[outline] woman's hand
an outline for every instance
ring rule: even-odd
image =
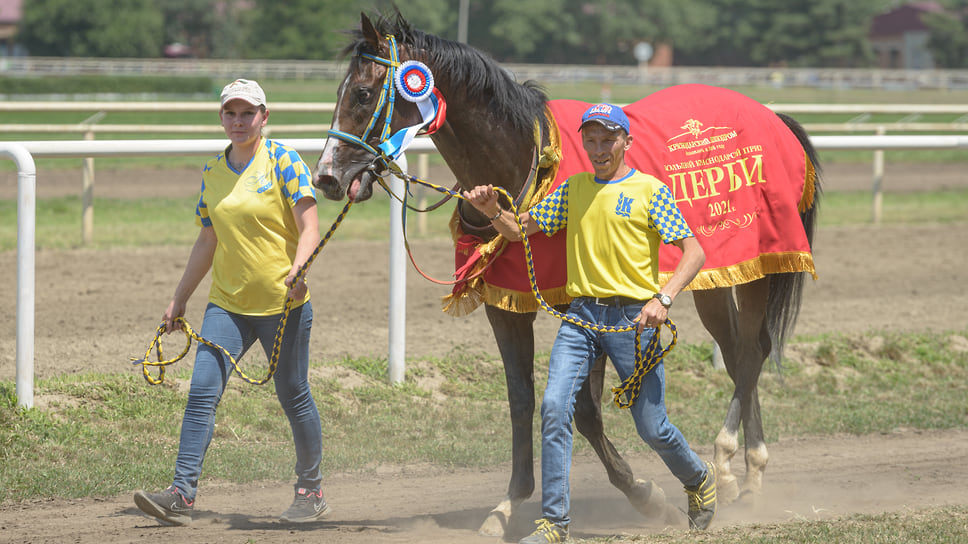
[[[181,329],[180,325],[176,327],[175,323],[175,319],[184,316],[186,305],[177,301],[175,298],[170,303],[163,316],[163,320],[166,328],[165,333],[169,334],[177,329]]]

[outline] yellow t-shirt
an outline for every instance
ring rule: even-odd
[[[533,220],[549,236],[567,226],[567,277],[566,292],[573,297],[585,296],[592,297],[624,296],[639,300],[648,300],[658,289],[658,258],[660,240],[667,243],[693,236],[675,203],[673,196],[665,184],[653,176],[633,171],[621,179],[605,183],[589,172],[573,175],[529,211]]]
[[[236,172],[229,166],[226,151],[209,160],[204,167],[201,193],[196,210],[196,225],[214,228],[218,239],[212,267],[212,283],[209,295],[209,301],[231,312],[246,315],[271,315],[283,312],[288,290],[284,282],[292,266],[299,236],[292,209],[299,199],[306,197],[316,200],[309,169],[295,150],[264,138],[255,155],[242,172]],[[295,307],[309,300],[308,291],[305,299],[293,301]]]

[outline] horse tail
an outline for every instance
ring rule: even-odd
[[[779,369],[785,343],[796,322],[801,307],[802,293],[806,272],[771,274],[770,288],[767,301],[766,320],[772,346],[770,358]],[[819,202],[821,194],[821,169],[816,150],[803,127],[793,118],[784,114],[777,113],[801,144],[807,159],[813,168],[813,203],[799,214],[809,244],[812,249]],[[808,176],[811,169],[808,166]]]

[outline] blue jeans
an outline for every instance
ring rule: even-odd
[[[603,352],[609,357],[623,382],[635,370],[635,328],[627,332],[597,332],[563,320],[551,351],[547,384],[541,409],[542,425],[542,501],[543,517],[560,525],[569,524],[570,496],[569,474],[572,461],[573,430],[572,425],[576,395],[588,377],[592,363]],[[694,486],[700,483],[706,472],[705,464],[690,448],[682,434],[668,419],[664,402],[664,367],[661,362],[644,377],[639,397],[629,409],[639,435],[660,457],[675,476],[685,485]],[[631,326],[642,308],[642,303],[623,306],[602,306],[586,296],[573,299],[568,311],[568,315],[602,326],[622,327]],[[641,337],[641,349],[645,349],[656,329],[645,328]]]
[[[321,422],[308,382],[309,339],[313,316],[311,302],[292,309],[288,317],[277,368],[273,380],[277,397],[289,420],[296,451],[296,488],[317,489],[321,486],[320,466],[322,450]],[[234,371],[232,364],[217,349],[198,343],[190,389],[183,419],[173,484],[190,500],[194,500],[205,454],[213,436],[216,410],[228,380]],[[200,333],[202,337],[225,348],[238,361],[258,339],[268,358],[271,354],[277,328],[282,314],[267,316],[249,316],[231,313],[209,302],[206,309]]]

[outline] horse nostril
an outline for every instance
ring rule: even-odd
[[[331,175],[319,175],[314,179],[313,184],[316,188],[323,189],[334,185],[338,182],[335,177]]]

